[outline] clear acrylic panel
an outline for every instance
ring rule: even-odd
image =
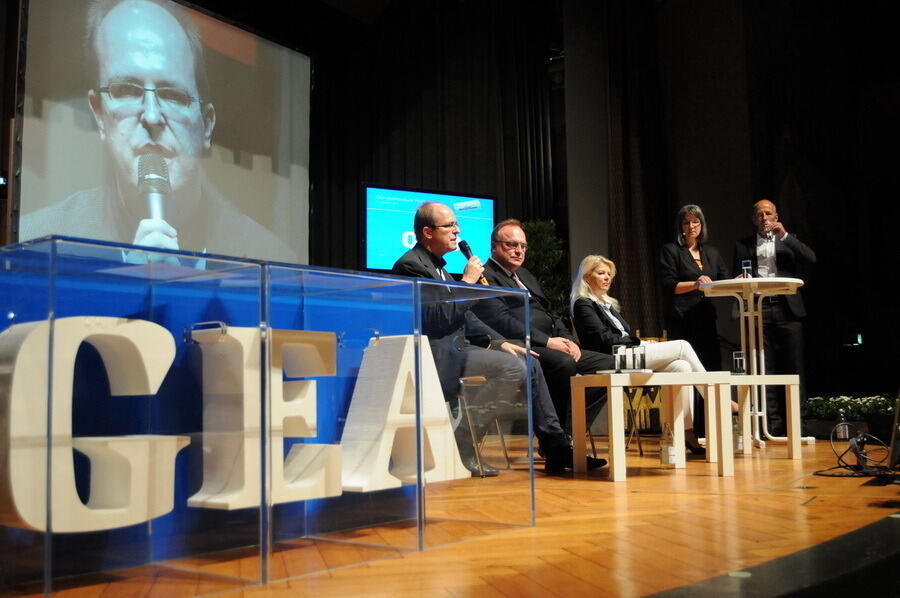
[[[283,556],[286,566],[274,574],[289,577],[311,573],[334,566],[335,559],[346,565],[399,554],[419,547],[418,519],[420,511],[416,442],[416,412],[414,346],[415,309],[412,283],[402,279],[300,266],[267,265],[267,318],[271,331],[269,347],[272,372],[269,391],[273,450],[272,474],[272,535],[275,551]],[[281,472],[299,472],[294,478]],[[312,401],[305,409],[299,402]],[[294,463],[304,463],[302,472]]]
[[[509,308],[528,304],[526,292],[516,289],[421,280],[417,282],[421,309],[423,388],[428,388],[428,363],[433,362],[439,378],[461,460],[475,471],[464,470],[462,477],[425,484],[425,545],[430,546],[508,530],[512,527],[534,525],[534,491],[532,397],[533,368],[540,367],[527,350],[530,332],[528,309],[519,325],[524,339],[506,341],[490,324],[499,312],[514,319]],[[510,345],[518,345],[520,355],[509,354]]]
[[[525,301],[521,291],[224,258],[51,237],[5,248],[0,253],[0,417],[3,466],[0,544],[5,589],[36,594],[70,588],[177,592],[198,595],[306,575],[534,524],[530,361],[487,347],[483,331],[470,320],[501,299]],[[484,365],[485,355],[516,372],[509,381]],[[472,455],[500,475],[485,477],[470,472]]]
[[[195,593],[243,586],[261,580],[259,474],[241,481],[257,498],[233,510],[196,502],[220,481],[210,469],[209,419],[228,420],[222,428],[236,429],[243,425],[235,410],[212,407],[204,396],[204,371],[198,343],[191,338],[198,322],[215,322],[214,328],[245,327],[259,332],[261,308],[261,267],[258,263],[52,238],[9,247],[1,253],[0,281],[3,321],[0,334],[5,380],[2,390],[5,466],[2,553],[6,586],[50,590],[99,582],[88,574],[121,570],[124,579],[145,579],[150,586],[191,579]],[[259,453],[259,421],[250,423]]]

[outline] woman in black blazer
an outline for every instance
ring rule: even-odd
[[[721,370],[721,360],[714,304],[699,290],[700,284],[731,277],[717,249],[705,243],[707,236],[707,226],[701,207],[689,203],[680,209],[675,220],[676,242],[664,245],[660,257],[660,270],[665,310],[665,319],[670,338],[683,339],[689,342],[708,371]]]
[[[655,371],[684,372],[702,372],[707,371],[689,343],[683,340],[676,340],[657,343],[641,341],[631,334],[629,325],[618,311],[618,302],[607,294],[616,272],[615,265],[611,260],[599,255],[589,255],[583,259],[574,281],[570,298],[570,305],[574,327],[581,347],[587,349],[610,354],[614,345],[634,346],[639,344],[644,346],[647,367]],[[682,402],[684,417],[685,439],[688,447],[694,454],[703,454],[693,430],[693,392],[691,387],[683,386],[678,395]]]

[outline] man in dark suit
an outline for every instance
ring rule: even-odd
[[[509,219],[499,223],[492,232],[492,257],[485,266],[484,275],[491,285],[529,290],[531,337],[532,348],[539,356],[557,412],[563,419],[567,416],[571,402],[570,378],[577,373],[588,374],[614,367],[612,356],[581,349],[573,335],[562,320],[553,313],[549,302],[536,278],[522,266],[526,256],[527,238],[519,220]],[[524,341],[525,333],[523,324],[526,311],[525,302],[518,297],[509,297],[491,301],[478,308],[479,314],[488,324],[506,337]]]
[[[754,203],[752,221],[757,230],[755,235],[736,242],[734,253],[735,272],[741,272],[742,262],[750,260],[754,277],[783,277],[802,278],[806,268],[815,264],[816,260],[815,252],[787,230],[779,218],[775,205],[766,198]],[[807,315],[802,296],[799,292],[794,295],[775,296],[764,300],[762,313],[764,324],[765,348],[765,360],[767,373],[780,374],[800,374],[800,395],[805,397],[805,386],[803,372],[803,340],[802,319]],[[781,387],[767,387],[766,403],[768,427],[771,434],[782,437],[785,433],[785,398]]]
[[[428,336],[446,400],[454,401],[461,376],[486,376],[487,384],[479,391],[479,400],[489,398],[500,401],[518,391],[526,377],[525,348],[509,341],[478,318],[472,308],[481,301],[464,301],[464,289],[440,285],[423,286],[423,332]],[[454,280],[444,269],[444,255],[457,249],[459,227],[453,211],[444,204],[429,202],[419,207],[414,218],[416,245],[397,260],[392,269],[393,274],[446,281]],[[546,459],[545,472],[556,473],[572,466],[572,450],[557,416],[540,365],[532,359],[532,390],[535,431]],[[461,280],[470,284],[479,281],[484,267],[475,255],[468,260]],[[458,434],[458,443],[464,463],[474,472],[477,468],[465,434]],[[481,347],[468,341],[475,336],[487,340],[490,348]],[[601,458],[588,463],[599,468],[604,462]]]

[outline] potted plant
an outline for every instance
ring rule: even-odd
[[[890,433],[896,400],[883,395],[876,395],[867,397],[836,396],[832,397],[809,397],[806,402],[806,423],[811,432],[818,437],[828,438],[834,425],[842,420],[855,425],[862,431],[867,431],[886,443],[890,443]]]
[[[523,229],[526,234],[529,247],[527,262],[527,268],[539,281],[544,292],[550,303],[550,308],[553,313],[568,322],[569,294],[571,284],[565,259],[567,254],[563,243],[557,234],[555,222],[550,220],[536,220],[523,223]]]

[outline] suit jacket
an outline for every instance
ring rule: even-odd
[[[670,321],[674,318],[683,318],[687,312],[696,309],[705,309],[710,313],[710,317],[715,319],[715,311],[711,303],[700,290],[676,295],[674,291],[677,284],[684,281],[695,281],[702,275],[707,275],[713,280],[721,280],[731,277],[717,249],[704,243],[700,245],[702,268],[698,267],[687,247],[670,242],[662,248],[660,256],[660,267],[661,283],[666,310],[666,318]]]
[[[272,232],[251,218],[237,211],[233,204],[204,178],[201,187],[201,197],[195,212],[196,225],[189,230],[180,228],[178,232],[181,249],[231,256],[249,257],[290,262],[297,262],[297,253]],[[21,215],[19,237],[22,241],[51,234],[68,235],[106,241],[132,243],[138,222],[122,208],[118,195],[108,186],[76,191],[64,200],[32,213]]]
[[[532,346],[545,347],[550,337],[561,337],[577,341],[563,321],[552,313],[550,303],[536,278],[526,268],[520,268],[515,272],[529,292],[531,336]],[[507,338],[524,340],[525,336],[524,320],[525,316],[525,301],[517,296],[493,299],[478,307],[477,311],[482,319]],[[491,285],[512,288],[519,288],[515,281],[492,259],[485,264],[484,276]]]
[[[446,262],[441,258],[436,257],[423,246],[417,243],[414,247],[403,254],[394,264],[392,268],[391,273],[417,278],[430,278],[438,280],[443,280],[439,272],[439,268],[443,268]]]
[[[463,375],[466,357],[463,349],[471,344],[468,339],[477,337],[489,339],[491,345],[499,347],[504,338],[497,332],[480,320],[471,308],[483,301],[467,301],[459,299],[460,290],[452,286],[424,285],[422,289],[423,308],[422,317],[423,332],[429,339],[445,398],[449,399],[457,395],[459,378]],[[433,279],[444,282],[439,272],[445,262],[417,243],[394,263],[391,273],[417,278]]]
[[[573,325],[583,348],[603,353],[611,354],[613,345],[640,345],[640,340],[630,333],[630,327],[624,319],[614,308],[610,308],[611,315],[619,321],[628,335],[623,337],[606,311],[594,301],[586,298],[578,298],[573,305]]]
[[[775,239],[775,257],[777,276],[782,277],[803,278],[806,268],[815,264],[816,260],[815,252],[799,240],[793,233],[789,233],[784,239]],[[734,257],[735,271],[740,271],[741,261],[748,260],[752,261],[753,275],[758,277],[757,262],[757,250],[756,246],[758,234],[741,240],[735,244]],[[806,316],[805,306],[799,290],[797,294],[784,296],[787,306],[795,318],[802,318]]]

